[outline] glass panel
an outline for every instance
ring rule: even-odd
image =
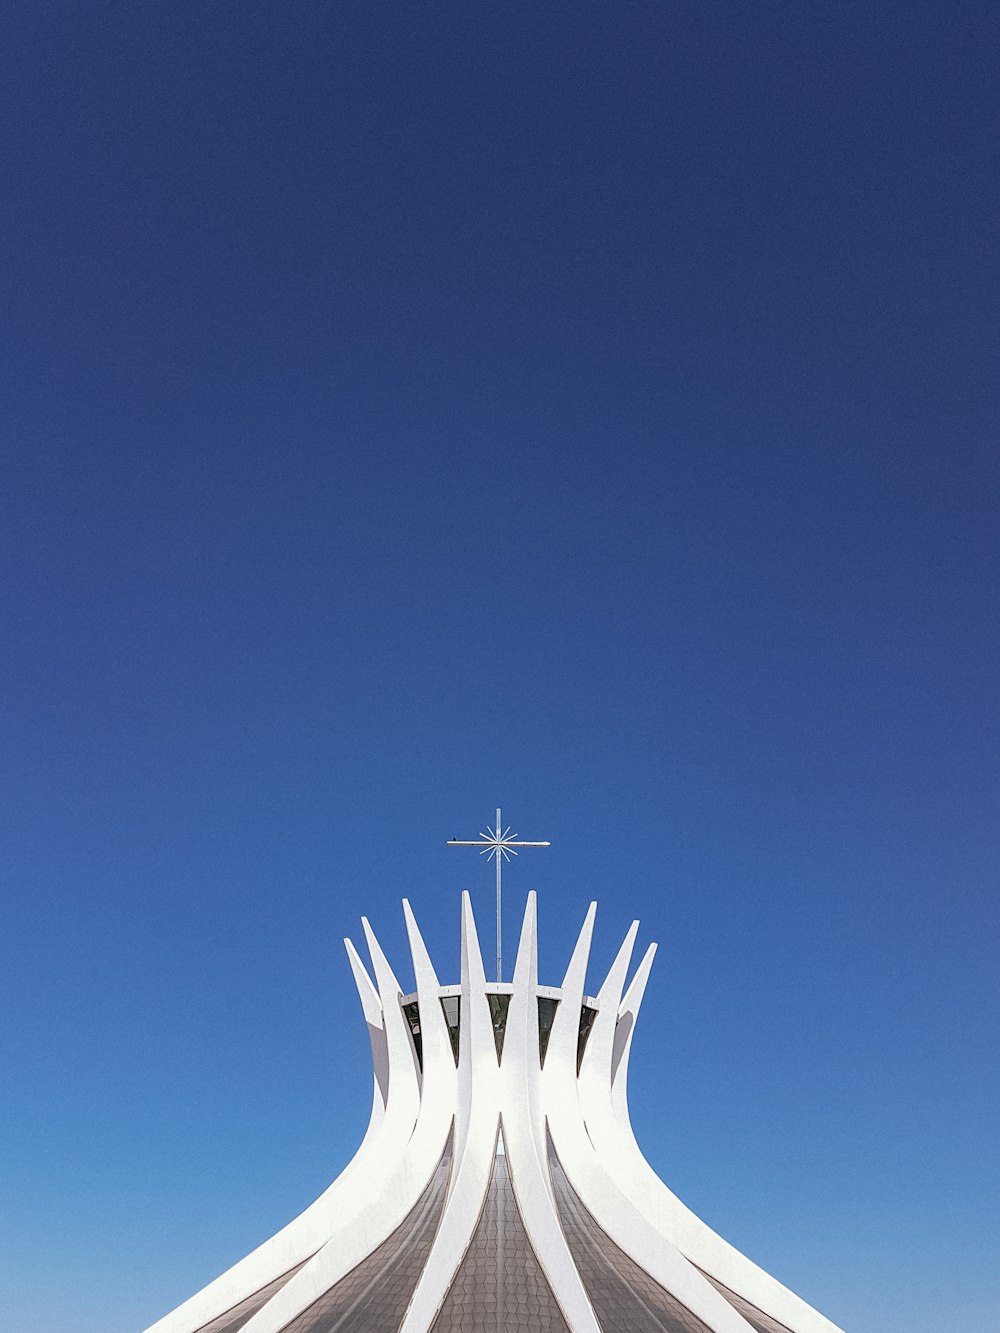
[[[443,1207],[450,1171],[452,1146],[450,1141],[428,1187],[401,1225],[393,1234],[306,1310],[284,1326],[284,1333],[384,1333],[399,1328],[430,1251]]]
[[[422,1072],[422,1041],[418,1001],[403,1005],[403,1010],[411,1032],[419,1066]]]
[[[459,1060],[459,1044],[461,1007],[460,996],[449,996],[441,998],[440,1002],[444,1013],[450,1036],[454,1059],[457,1067]]]
[[[538,996],[539,1053],[541,1067],[544,1063],[552,1027],[559,1001],[552,998]]]
[[[685,1307],[668,1291],[661,1287],[602,1230],[572,1188],[554,1150],[549,1137],[549,1163],[559,1216],[569,1249],[587,1292],[603,1333],[710,1333],[708,1326]]]
[[[763,1312],[707,1273],[703,1273],[709,1282],[724,1296],[752,1327],[758,1333],[791,1333],[786,1325]]]
[[[569,1333],[568,1327],[532,1248],[518,1208],[506,1158],[498,1155],[494,1162],[494,1172],[475,1233],[431,1328],[435,1333]]]
[[[588,1038],[597,1014],[596,1010],[584,1004],[581,1011],[578,1041],[577,1062],[577,1072],[579,1073]]]
[[[505,1027],[511,999],[510,995],[499,995],[491,994],[487,996],[491,1015],[498,1061],[501,1059],[505,1033]]]
[[[267,1303],[270,1299],[304,1265],[300,1264],[236,1306],[200,1328],[196,1333],[235,1333],[245,1325],[253,1315]]]

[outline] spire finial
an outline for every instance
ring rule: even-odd
[[[497,982],[502,981],[502,933],[501,929],[502,911],[501,867],[503,862],[518,854],[518,849],[525,847],[547,847],[551,845],[548,841],[524,841],[511,832],[511,827],[503,828],[501,810],[497,807],[495,828],[490,829],[489,824],[476,840],[465,841],[454,839],[448,840],[448,846],[473,846],[481,849],[480,853],[496,863],[496,923],[497,953],[496,960]]]

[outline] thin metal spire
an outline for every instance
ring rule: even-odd
[[[508,861],[518,854],[518,849],[525,847],[547,847],[551,845],[549,841],[534,841],[520,840],[516,834],[512,834],[510,826],[503,828],[501,810],[497,808],[495,828],[488,827],[477,839],[466,841],[454,839],[448,840],[448,846],[468,846],[481,848],[480,854],[494,860],[496,865],[496,962],[497,982],[502,981],[502,889],[501,868],[504,860]]]

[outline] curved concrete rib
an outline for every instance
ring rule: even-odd
[[[450,1039],[443,1011],[439,1002],[440,984],[408,900],[403,899],[403,909],[417,992],[422,1043],[421,1101],[430,1095],[436,1098],[447,1098],[450,1118],[454,1104],[455,1086],[457,1077]]]
[[[340,1175],[313,1203],[283,1228],[179,1306],[146,1329],[144,1333],[194,1333],[204,1325],[219,1317],[310,1258],[327,1241],[332,1223],[352,1194],[354,1182],[366,1173],[368,1163],[379,1155],[378,1143],[383,1128],[389,1096],[388,1085],[389,1058],[381,999],[351,941],[344,940],[370,1038],[373,1064],[373,1102],[368,1127],[356,1153]]]
[[[498,1086],[499,1071],[485,986],[486,980],[469,894],[462,893],[461,1016],[455,1158],[448,1196],[434,1241],[401,1326],[400,1333],[428,1333],[452,1283],[474,1233],[491,1178],[499,1130]]]
[[[398,1082],[403,1094],[391,1099],[384,1123],[386,1133],[378,1163],[370,1163],[363,1181],[319,1252],[244,1325],[240,1333],[278,1333],[341,1280],[400,1226],[423,1194],[443,1154],[451,1128],[454,1099],[454,1064],[448,1048],[446,1063],[441,1057],[448,1036],[437,1000],[438,982],[408,904],[404,908],[418,989],[428,1021],[428,1041],[422,1090],[411,1032],[400,1005],[400,987],[366,919],[362,919],[375,970],[386,1027],[390,1070],[390,1092]],[[440,1017],[443,1034],[436,1029],[435,1008]]]
[[[570,1329],[577,1333],[600,1333],[599,1326],[560,1225],[549,1174],[542,1101],[538,1027],[536,894],[528,895],[517,956],[501,1066],[504,1141],[516,1200],[529,1241]]]
[[[512,985],[493,987],[486,980],[469,894],[463,894],[459,1042],[457,1063],[440,999],[442,989],[408,901],[403,907],[416,987],[420,1041],[416,1044],[396,978],[367,920],[363,920],[375,982],[349,940],[345,943],[373,1048],[373,1096],[370,1123],[357,1153],[339,1177],[299,1218],[145,1333],[195,1333],[296,1270],[241,1327],[241,1333],[281,1333],[389,1238],[417,1204],[448,1153],[452,1160],[442,1214],[398,1333],[430,1333],[475,1235],[499,1152],[503,1152],[524,1234],[571,1333],[602,1333],[565,1233],[550,1171],[555,1160],[581,1206],[612,1242],[713,1333],[753,1333],[743,1301],[794,1333],[838,1333],[839,1329],[709,1229],[656,1176],[638,1148],[630,1121],[626,1088],[632,1040],[656,947],[650,946],[625,990],[638,924],[633,922],[594,1003],[597,1010],[578,1070],[580,1024],[596,905],[590,904],[567,968],[553,1017],[544,1065],[540,1059],[536,896],[530,893],[525,907]],[[497,1054],[490,995],[509,993],[501,1055]],[[739,1311],[718,1291],[714,1281],[739,1298]]]
[[[551,1066],[548,1057],[543,1074],[549,1130],[558,1159],[573,1189],[602,1230],[654,1280],[669,1291],[713,1333],[754,1333],[751,1327],[718,1292],[632,1204],[596,1152],[586,1129],[576,1091],[577,1079],[570,1077],[564,1042],[561,1058]],[[589,1067],[591,1080],[597,1081],[606,1065],[610,1099],[610,1072],[616,1013],[638,926],[634,921],[597,998],[600,1006],[589,1038],[579,1082],[582,1093],[583,1071]],[[593,917],[589,912],[562,987],[562,1002],[579,1015]]]
[[[619,1000],[627,964],[620,969],[618,958],[601,993],[602,1007],[590,1039],[580,1081],[580,1097],[587,1131],[599,1158],[615,1163],[615,1179],[620,1190],[639,1214],[695,1266],[795,1333],[843,1333],[839,1328],[717,1234],[668,1189],[643,1156],[632,1130],[627,1101],[627,1075],[633,1035],[656,946],[651,944],[624,998]],[[614,1032],[609,1041],[610,1016],[614,1014]]]
[[[627,1097],[627,1070],[638,1013],[657,948],[656,943],[650,943],[618,1009],[616,1029],[612,1048],[611,1075],[612,1101],[616,1116],[623,1125],[631,1128]]]
[[[388,1096],[389,1076],[389,1061],[384,1018],[378,993],[351,940],[345,937],[344,942],[355,983],[360,997],[370,1040],[373,1066],[373,1104],[368,1126],[359,1149],[364,1148],[366,1142],[377,1134],[383,1124]]]

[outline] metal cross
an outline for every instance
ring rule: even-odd
[[[465,841],[453,839],[448,840],[448,846],[469,846],[482,848],[480,854],[496,862],[496,933],[497,953],[496,960],[497,982],[502,981],[501,890],[501,867],[504,860],[510,860],[523,847],[547,847],[551,845],[549,841],[531,841],[519,840],[516,834],[512,834],[510,826],[503,830],[500,808],[496,812],[496,824],[494,829],[487,827],[477,840]]]

